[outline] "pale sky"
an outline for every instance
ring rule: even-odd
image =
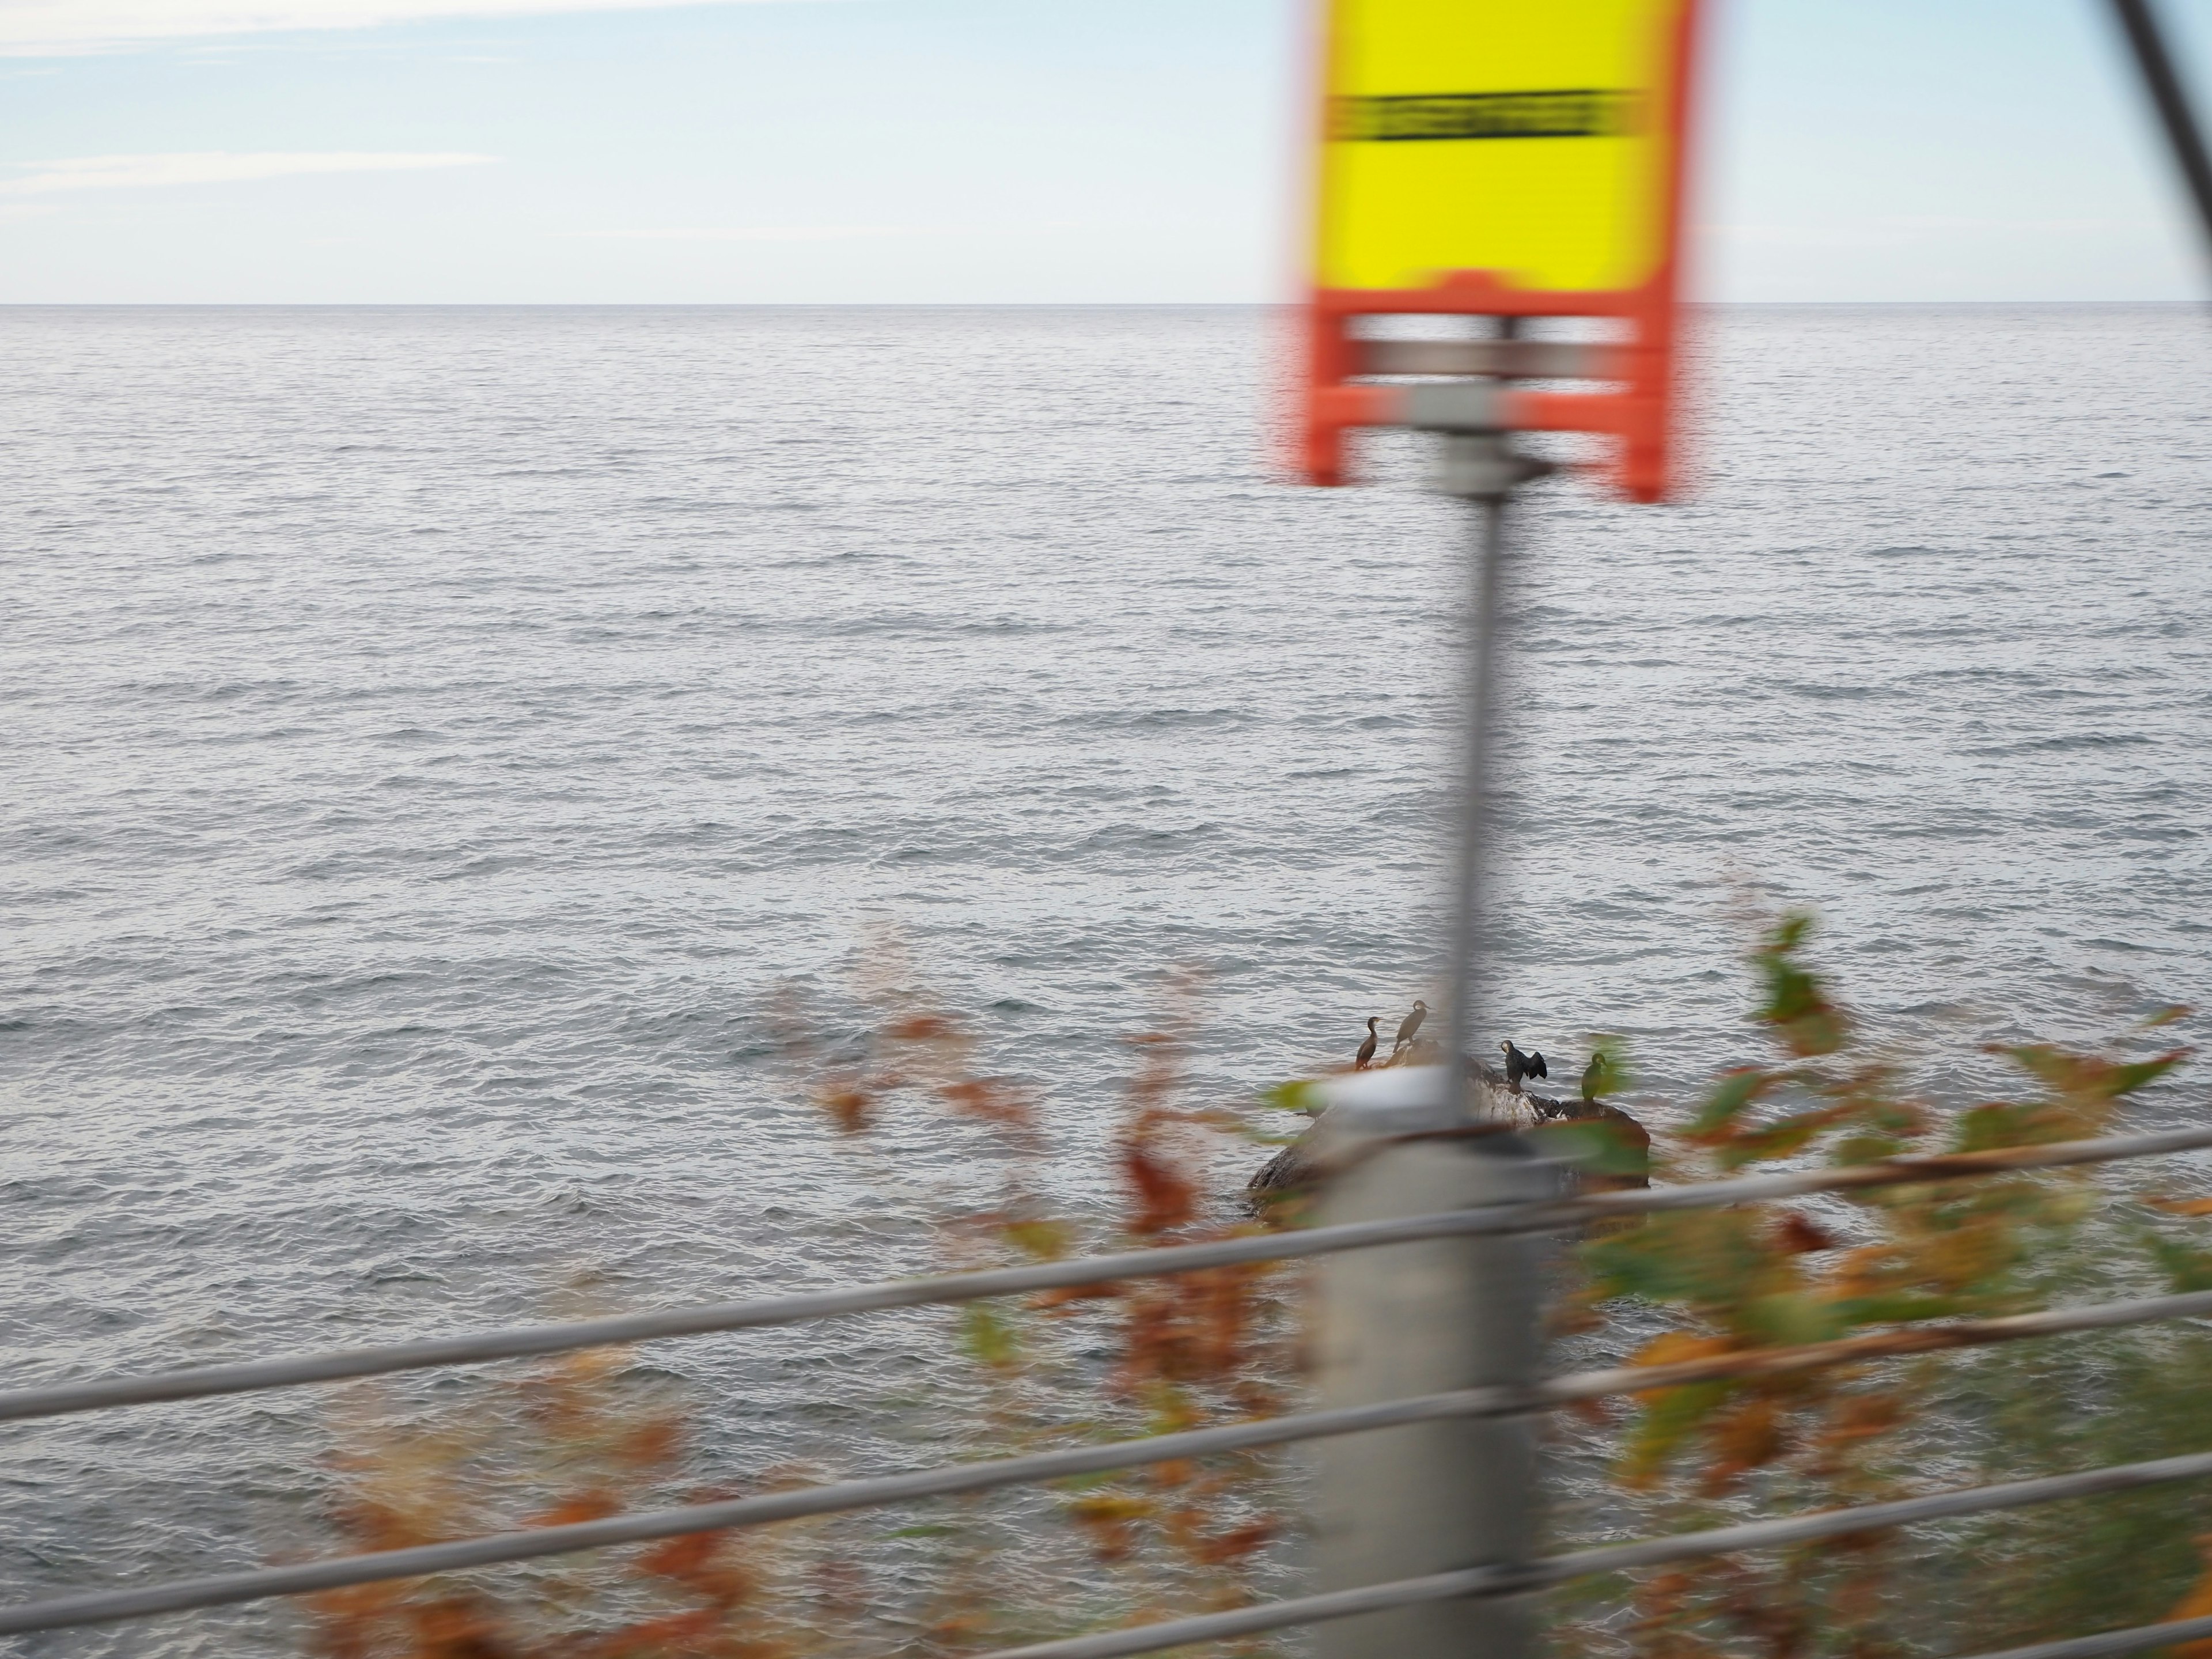
[[[1247,302],[1285,297],[1297,281],[1303,0],[708,0],[665,6],[588,0],[0,0],[0,302]],[[2194,299],[2212,285],[2100,0],[1714,0],[1710,110],[1696,218],[1698,287],[1708,297],[1746,301]],[[2212,88],[2212,0],[2165,0],[2199,85]]]

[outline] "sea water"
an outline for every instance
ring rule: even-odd
[[[866,1024],[864,984],[893,958],[1042,1103],[1057,1206],[1103,1215],[1132,1036],[1174,1014],[1193,1023],[1190,1104],[1237,1103],[1269,1082],[1347,1062],[1367,1020],[1435,999],[1467,508],[1422,493],[1418,440],[1373,440],[1368,489],[1304,490],[1277,476],[1267,431],[1285,326],[1260,309],[15,309],[0,312],[0,1049],[9,1386],[876,1279],[933,1264],[933,1218],[992,1180],[988,1148],[917,1110],[894,1111],[864,1156],[831,1132],[787,1053],[793,1007],[833,1054]],[[1984,1044],[2038,1036],[2148,1051],[2131,1021],[2211,993],[2212,323],[2192,307],[1740,308],[1700,320],[1693,494],[1662,509],[1618,505],[1578,478],[1531,489],[1514,523],[1491,964],[1480,1038],[1546,1051],[1565,1091],[1599,1031],[1631,1042],[1641,1113],[1663,1125],[1714,1069],[1758,1057],[1742,948],[1776,906],[1815,908],[1818,951],[1870,1036],[1943,1099],[2001,1084]],[[313,1544],[331,1438],[323,1390],[26,1425],[5,1435],[9,1599],[251,1565]],[[961,1402],[945,1313],[928,1311],[655,1345],[709,1425],[697,1455],[731,1479],[793,1455],[852,1474],[928,1463],[941,1421],[885,1401]],[[27,1640],[40,1655],[287,1652],[293,1615],[264,1607]],[[2183,1081],[2145,1097],[2143,1126],[2201,1121],[2203,1088]],[[1262,1155],[1227,1151],[1218,1198]]]

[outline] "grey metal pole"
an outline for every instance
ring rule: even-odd
[[[1327,1407],[1366,1404],[1468,1387],[1528,1387],[1538,1367],[1540,1243],[1530,1238],[1462,1237],[1389,1246],[1334,1258],[1317,1268],[1316,1348],[1321,1396]],[[1526,1561],[1535,1541],[1536,1478],[1533,1432],[1526,1420],[1468,1418],[1360,1431],[1319,1447],[1315,1510],[1316,1590],[1327,1593],[1409,1577]],[[1341,1169],[1322,1198],[1322,1224],[1541,1198],[1558,1192],[1557,1166],[1535,1158],[1518,1135],[1403,1137],[1401,1113],[1346,1098],[1330,1110],[1326,1155]],[[1436,1601],[1346,1618],[1317,1632],[1317,1659],[1522,1659],[1534,1648],[1534,1624],[1525,1604],[1511,1598]]]
[[[1455,853],[1450,916],[1445,1096],[1435,1097],[1436,1073],[1407,1088],[1382,1077],[1346,1086],[1321,1121],[1320,1163],[1336,1170],[1322,1198],[1320,1224],[1556,1196],[1559,1166],[1537,1159],[1520,1136],[1452,1134],[1469,1126],[1475,1010],[1480,988],[1488,752],[1495,707],[1507,509],[1515,488],[1548,468],[1513,451],[1496,381],[1458,380],[1408,389],[1407,424],[1443,434],[1436,488],[1475,506],[1478,532],[1467,578]],[[1466,1237],[1384,1247],[1324,1262],[1316,1272],[1316,1348],[1322,1400],[1328,1406],[1364,1404],[1461,1388],[1529,1385],[1539,1361],[1540,1245],[1532,1240]],[[1459,1419],[1358,1433],[1322,1447],[1318,1456],[1316,1576],[1322,1592],[1525,1559],[1534,1538],[1536,1482],[1531,1431],[1522,1422]],[[1318,1633],[1317,1659],[1524,1659],[1534,1644],[1532,1621],[1520,1602],[1505,1597],[1433,1601],[1344,1619]]]
[[[2212,252],[2212,166],[2195,115],[2148,0],[2112,0],[2112,9],[2128,41],[2179,167],[2196,207],[2208,252]]]
[[[1516,453],[1504,423],[1503,389],[1494,381],[1462,380],[1411,387],[1407,398],[1407,425],[1443,434],[1433,488],[1471,502],[1478,517],[1463,606],[1461,743],[1455,783],[1456,838],[1446,965],[1451,978],[1446,1020],[1445,1100],[1440,1104],[1448,1121],[1465,1122],[1470,1114],[1485,918],[1483,898],[1489,756],[1498,682],[1498,621],[1508,544],[1506,516],[1516,487],[1552,470],[1548,464]]]
[[[1496,640],[1510,486],[1504,464],[1506,441],[1501,434],[1449,434],[1444,439],[1448,452],[1443,484],[1494,482],[1502,486],[1470,498],[1477,518],[1466,596],[1462,744],[1456,794],[1458,817],[1447,970],[1450,975],[1447,1039],[1447,1109],[1455,1118],[1465,1115],[1474,1096],[1470,1072],[1477,1036],[1475,1013],[1482,927],[1489,747],[1498,679]]]

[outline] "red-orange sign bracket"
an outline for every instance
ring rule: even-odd
[[[1507,429],[1593,433],[1612,440],[1601,474],[1632,501],[1661,501],[1674,489],[1681,225],[1699,0],[1332,0],[1325,28],[1313,283],[1305,311],[1297,471],[1314,485],[1345,483],[1347,428],[1407,424],[1405,386],[1375,383],[1373,377],[1437,373],[1504,381],[1497,418]],[[1392,315],[1603,319],[1620,337],[1595,348],[1535,341],[1386,341],[1358,337],[1358,319]],[[1607,389],[1577,392],[1513,390],[1519,379],[1605,382]]]

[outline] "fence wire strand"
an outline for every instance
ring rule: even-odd
[[[1952,1154],[1635,1191],[1624,1191],[1155,1249],[1024,1267],[901,1281],[806,1295],[753,1299],[306,1356],[0,1392],[0,1420],[15,1420],[560,1352],[933,1304],[949,1304],[1433,1238],[1567,1230],[1613,1218],[2032,1170],[2069,1166],[2212,1147],[2212,1127],[1964,1154]]]
[[[2198,1454],[2067,1475],[1961,1490],[1917,1498],[1583,1550],[1524,1565],[1480,1567],[1062,1640],[996,1650],[980,1659],[1112,1659],[1239,1635],[1327,1621],[1363,1613],[1472,1595],[1525,1593],[1575,1578],[1709,1556],[1772,1548],[1825,1538],[1881,1530],[1932,1520],[2212,1476],[2212,1454]]]
[[[2212,1291],[1875,1334],[1870,1338],[1717,1357],[1664,1366],[1620,1367],[1564,1376],[1528,1389],[1491,1388],[1461,1390],[758,1496],[283,1567],[252,1570],[0,1609],[0,1633],[118,1620],[395,1579],[1040,1482],[1097,1472],[1452,1418],[1526,1416],[1577,1401],[1736,1375],[1806,1370],[1832,1364],[2179,1318],[2212,1316]],[[35,1614],[45,1623],[10,1623]]]

